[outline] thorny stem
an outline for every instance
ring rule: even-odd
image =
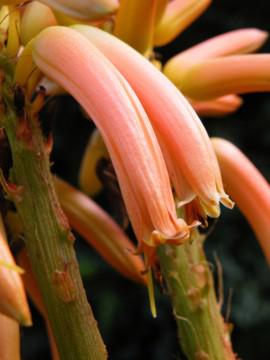
[[[70,231],[69,226],[60,206],[54,189],[50,171],[49,156],[39,124],[37,113],[43,95],[39,95],[34,104],[26,103],[24,107],[22,94],[15,94],[16,102],[14,106],[14,94],[16,88],[12,82],[13,70],[6,58],[0,57],[0,67],[6,71],[1,73],[2,79],[2,95],[2,100],[4,104],[4,111],[1,115],[1,121],[7,134],[12,154],[13,165],[10,175],[10,180],[14,185],[6,184],[5,189],[18,210],[24,227],[25,241],[31,264],[39,285],[57,344],[61,359],[92,360],[103,360],[107,358],[107,354],[84,290],[73,246],[74,237]]]
[[[176,246],[164,245],[159,248],[159,257],[161,265],[161,270],[172,301],[173,313],[177,324],[178,330],[179,340],[183,350],[189,360],[232,360],[236,359],[231,346],[230,340],[229,327],[224,321],[217,302],[213,283],[213,279],[203,248],[203,238],[198,232],[194,232],[192,241],[180,246]]]

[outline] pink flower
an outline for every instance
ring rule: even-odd
[[[178,87],[182,90],[182,81],[188,71],[194,66],[208,61],[208,60],[220,58],[228,56],[249,53],[259,49],[266,40],[268,36],[267,32],[252,28],[245,29],[242,29],[231,31],[221,35],[216,36],[200,43],[172,57],[164,66],[164,74]]]
[[[204,10],[208,7],[212,0],[174,0],[169,2],[163,15],[157,25],[154,35],[154,44],[157,46],[161,46],[171,41],[191,24],[195,19],[199,17]]]
[[[188,71],[186,72],[181,81],[181,89],[186,95],[199,100],[206,100],[234,93],[239,94],[243,93],[269,91],[270,89],[270,80],[269,76],[270,70],[270,54],[254,54],[252,55],[237,55],[213,59],[207,60],[194,66]]]
[[[0,215],[0,312],[5,315],[12,318],[21,324],[26,326],[30,326],[32,324],[30,311],[28,305],[25,292],[23,286],[21,276],[18,272],[20,269],[16,265],[7,243],[6,235],[2,219]]]
[[[162,243],[171,242],[181,243],[189,237],[189,228],[183,220],[177,218],[168,175],[162,154],[155,135],[148,118],[136,96],[127,82],[102,53],[83,36],[73,29],[58,27],[50,27],[39,34],[34,42],[33,49],[33,59],[42,72],[60,85],[73,95],[95,122],[102,135],[116,171],[125,203],[135,232],[142,249],[146,245],[153,247]]]
[[[270,221],[269,217],[270,211],[270,188],[269,184],[259,171],[255,167],[251,162],[236,146],[225,140],[213,137],[212,142],[219,161],[226,189],[232,198],[245,216],[252,227],[258,239],[267,260],[270,264],[270,234],[269,225]]]
[[[105,211],[97,205],[94,201],[59,178],[54,177],[54,182],[60,203],[64,211],[67,216],[71,226],[91,244],[101,255],[114,268],[125,276],[137,282],[145,284],[146,278],[142,274],[146,269],[141,257],[135,255],[136,251],[135,247],[122,230]]]
[[[103,52],[122,73],[134,89],[149,117],[159,140],[170,174],[172,182],[179,198],[179,204],[183,205],[189,202],[197,196],[207,215],[215,217],[219,216],[219,201],[231,208],[232,204],[224,192],[220,173],[215,155],[210,140],[204,127],[189,103],[173,84],[159,71],[142,56],[120,40],[98,29],[89,26],[77,25],[73,27],[85,36]]]

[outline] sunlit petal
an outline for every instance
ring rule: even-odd
[[[173,81],[176,86],[181,86],[181,79],[190,68],[195,65],[204,61],[216,58],[233,55],[250,53],[258,49],[265,42],[268,37],[268,33],[258,29],[249,28],[245,29],[241,29],[228,32],[209,39],[198,44],[172,57],[165,65],[163,71],[168,78]]]
[[[208,7],[212,0],[174,0],[169,2],[163,16],[159,22],[155,30],[154,37],[154,44],[157,46],[161,46],[166,44],[171,41],[191,24],[194,20],[198,18],[204,10]]]
[[[196,100],[206,100],[234,93],[238,94],[254,92],[261,92],[270,91],[270,54],[255,54],[253,55],[238,55],[214,59],[205,61],[191,68],[183,77],[179,86],[179,87],[184,94]]]

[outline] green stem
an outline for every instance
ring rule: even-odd
[[[102,360],[107,359],[107,354],[83,286],[73,246],[74,239],[65,216],[59,204],[54,188],[50,171],[49,156],[39,124],[37,113],[33,111],[34,104],[26,104],[25,109],[18,109],[18,105],[14,108],[14,88],[9,66],[2,88],[2,96],[5,106],[5,114],[2,114],[2,118],[11,148],[13,163],[10,179],[16,186],[7,183],[5,187],[7,194],[15,203],[24,227],[26,245],[32,267],[38,282],[57,344],[61,359],[85,360],[83,359]]]
[[[220,307],[217,302],[213,282],[213,277],[203,250],[203,238],[195,231],[192,241],[181,246],[175,246],[165,245],[160,247],[158,252],[161,266],[161,270],[172,301],[173,313],[177,324],[180,343],[184,352],[189,360],[232,360],[236,358],[231,346],[228,325],[225,324],[220,311]]]

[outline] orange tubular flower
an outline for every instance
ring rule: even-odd
[[[138,51],[144,54],[148,54],[152,47],[155,18],[156,12],[157,0],[121,0],[120,6],[116,16],[115,22],[114,35],[118,37],[124,41],[129,44]]]
[[[26,5],[23,12],[21,20],[21,25],[20,38],[23,45],[25,45],[43,29],[49,26],[55,25],[57,24],[56,19],[54,15],[52,10],[47,6],[36,1],[33,1]]]
[[[270,199],[270,188],[269,184],[266,180],[250,161],[239,149],[229,142],[225,140],[213,137],[212,142],[219,161],[226,189],[242,212],[245,216],[252,227],[259,241],[268,263],[270,264],[270,233],[269,229]]]
[[[20,360],[20,339],[19,324],[14,320],[0,313],[0,360]]]
[[[17,270],[20,270],[16,265],[7,243],[5,231],[2,219],[0,216],[0,313],[1,313],[14,319],[23,325],[28,326],[32,325],[31,317],[24,290],[22,281],[20,276]]]
[[[73,18],[81,20],[94,20],[102,18],[112,14],[117,10],[118,6],[118,0],[75,0],[77,1],[69,0],[40,0],[40,2],[48,6]],[[25,1],[19,0],[0,0],[0,6],[5,5],[11,5],[20,4]]]
[[[270,91],[270,80],[269,76],[270,70],[270,54],[254,54],[252,55],[238,55],[208,60],[194,66],[189,69],[182,78],[180,87],[182,92],[186,95],[197,100],[207,100],[234,93],[238,94],[245,93]]]
[[[142,260],[139,256],[135,256],[136,249],[132,242],[127,237],[120,227],[113,221],[111,217],[89,198],[85,195],[59,178],[55,178],[55,184],[60,203],[69,220],[71,226],[89,242],[104,258],[108,263],[125,276],[137,282],[145,284],[146,278],[141,274],[146,270]]]
[[[112,160],[131,222],[142,249],[146,245],[153,247],[162,243],[171,242],[181,243],[188,238],[190,229],[182,219],[177,219],[176,212],[168,175],[162,154],[155,135],[148,118],[136,96],[127,82],[102,53],[83,36],[73,29],[58,27],[50,27],[39,34],[34,42],[33,49],[33,59],[41,71],[58,83],[75,97],[89,115],[95,122],[101,133]]]
[[[97,175],[97,166],[98,162],[102,159],[109,159],[109,155],[101,135],[97,128],[92,133],[84,152],[84,154],[81,162],[79,176],[79,184],[82,191],[92,197],[96,195],[100,192],[102,188],[102,184],[99,179]]]
[[[240,106],[242,105],[243,101],[239,96],[233,95],[228,95],[213,100],[205,101],[194,101],[190,99],[189,100],[197,114],[201,116],[218,117],[226,116],[227,115],[234,112],[239,109]]]
[[[169,1],[170,0],[156,0],[157,3],[156,8],[155,24],[157,25],[163,16],[166,9],[167,5]]]
[[[175,172],[170,174],[176,190],[181,189],[179,196],[181,205],[188,202],[197,195],[207,214],[214,217],[219,216],[219,200],[229,207],[232,205],[224,191],[216,158],[210,140],[204,127],[189,103],[173,84],[159,71],[143,57],[122,41],[98,29],[88,26],[79,25],[72,27],[85,36],[101,50],[113,63],[127,79],[135,91],[143,105],[151,121],[160,143],[167,163],[170,169],[177,167],[177,176]],[[179,173],[183,175],[180,179]]]
[[[28,294],[36,307],[40,313],[43,317],[46,325],[51,350],[52,360],[58,360],[60,359],[57,348],[56,343],[52,331],[50,323],[48,319],[47,313],[43,303],[42,297],[40,291],[33,273],[31,267],[27,253],[25,248],[17,255],[17,260],[19,264],[25,271],[24,277],[23,278],[23,282]],[[5,360],[13,359],[13,357],[10,357]]]
[[[185,74],[191,67],[195,65],[211,59],[232,55],[250,53],[261,47],[266,40],[268,36],[267,32],[252,28],[248,28],[246,29],[242,29],[231,31],[221,35],[211,38],[192,47],[172,57],[164,66],[164,73],[175,85],[181,89],[182,79]]]
[[[169,2],[162,18],[158,23],[154,33],[154,44],[157,46],[163,46],[171,41],[191,24],[195,19],[199,17],[204,10],[208,7],[212,0],[174,0]]]

